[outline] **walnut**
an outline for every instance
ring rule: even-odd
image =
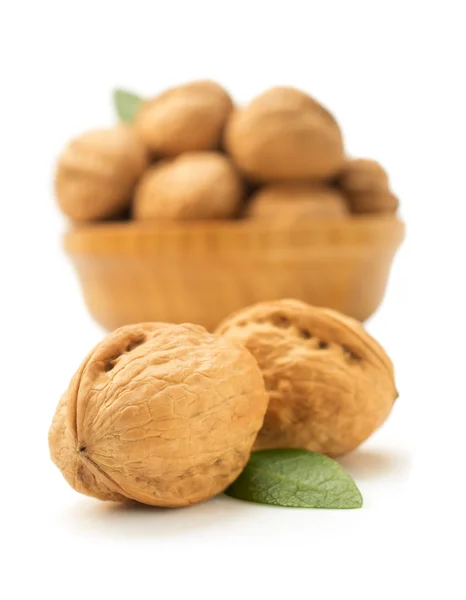
[[[55,184],[58,203],[65,214],[74,221],[88,221],[104,219],[120,215],[130,204],[132,190],[148,163],[148,157],[145,149],[129,127],[123,125],[115,128],[90,131],[71,141],[59,158],[57,168]]]
[[[343,189],[353,192],[361,192],[373,189],[384,189],[388,187],[388,175],[381,165],[376,161],[368,159],[348,159],[345,163],[339,175],[339,183]]]
[[[343,144],[340,130],[333,116],[317,102],[305,93],[290,87],[277,87],[269,90],[256,98],[244,109],[235,111],[227,124],[225,136],[226,147],[235,162],[245,175],[256,181],[262,182],[303,179],[322,180],[335,175],[343,161]]]
[[[313,307],[297,300],[283,300],[258,304],[240,311],[222,323],[218,328],[217,333],[244,344],[256,358],[262,371],[270,400],[263,427],[255,445],[255,449],[287,447],[305,448],[332,456],[341,455],[354,449],[382,424],[388,415],[397,396],[392,363],[380,345],[365,331],[360,323],[332,310]]]
[[[243,195],[243,185],[231,162],[225,156],[215,152],[191,152],[157,164],[144,175],[136,191],[134,201],[134,215],[136,219],[147,220],[153,219],[166,220],[214,219],[230,217],[238,211]]]
[[[206,150],[218,148],[225,123],[233,107],[232,100],[226,91],[219,85],[210,81],[196,81],[167,90],[152,100],[145,103],[136,117],[135,124],[136,129],[141,138],[155,155],[163,157],[171,157],[187,151]]]
[[[147,323],[125,326],[111,333],[90,352],[74,376],[59,404],[49,434],[49,445],[52,458],[70,485],[79,492],[104,500],[134,500],[156,506],[184,506],[203,501],[225,489],[240,473],[247,461],[256,435],[262,424],[268,399],[256,361],[244,348],[227,339],[210,334],[200,326]]]
[[[347,207],[345,199],[339,191],[327,186],[320,186],[303,183],[280,183],[267,185],[254,194],[251,199],[246,213],[246,217],[288,222],[298,222],[304,219],[339,219],[347,217],[349,213]]]
[[[388,175],[380,164],[373,160],[365,159],[348,159],[344,165],[336,180],[338,186],[346,196],[352,213],[360,214],[363,213],[396,213],[398,206],[398,200],[394,194],[390,191]]]
[[[389,190],[369,190],[365,192],[351,193],[347,194],[348,202],[352,213],[357,214],[369,214],[373,213],[382,214],[393,214],[397,211],[399,204],[398,198]]]

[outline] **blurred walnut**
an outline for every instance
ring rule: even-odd
[[[203,501],[225,489],[239,474],[247,462],[256,435],[262,424],[268,398],[256,361],[244,348],[227,339],[208,334],[201,326],[146,323],[122,327],[110,334],[90,352],[73,378],[57,409],[49,434],[50,455],[70,485],[79,492],[104,500],[134,500],[155,506],[184,506]]]
[[[145,149],[128,126],[120,126],[115,128],[90,131],[71,141],[59,158],[58,162],[55,182],[57,199],[61,209],[71,219],[77,221],[88,221],[106,219],[119,215],[130,205],[132,190],[148,163],[148,159]]]
[[[269,90],[256,98],[244,109],[235,111],[227,124],[225,141],[227,149],[240,169],[251,179],[262,182],[301,179],[323,180],[335,175],[343,161],[343,142],[339,127],[332,115],[316,101],[305,93],[290,87],[277,87]]]
[[[337,184],[347,198],[352,213],[395,213],[398,207],[398,200],[394,194],[390,191],[388,175],[379,163],[373,160],[365,159],[348,159],[344,165],[336,180]]]
[[[378,162],[368,159],[348,159],[345,163],[338,177],[339,185],[347,191],[354,192],[360,192],[372,189],[386,189],[388,186],[388,177],[386,172]]]
[[[233,107],[232,100],[226,91],[219,85],[210,81],[197,81],[169,89],[162,93],[154,99],[145,103],[136,118],[135,127],[140,137],[155,155],[165,157],[171,157],[187,151],[206,150],[218,148],[225,123]]]
[[[281,184],[270,184],[262,188],[252,196],[246,213],[246,217],[264,219],[285,222],[299,222],[303,219],[340,219],[348,216],[348,209],[344,198],[338,191],[333,188],[302,183],[283,183]]]
[[[244,344],[256,358],[262,371],[270,400],[263,427],[255,445],[255,449],[290,447],[304,448],[334,456],[351,451],[371,435],[386,419],[397,396],[392,363],[380,345],[365,331],[360,323],[333,310],[312,307],[296,299],[261,303],[245,309],[226,319],[218,328],[217,333]]]
[[[357,214],[368,214],[372,213],[383,214],[393,214],[397,211],[399,204],[397,197],[389,190],[368,190],[364,192],[352,193],[348,193],[347,198],[352,213]]]
[[[147,220],[180,220],[225,218],[233,216],[240,206],[243,194],[243,185],[235,169],[226,157],[217,152],[191,152],[157,164],[144,175],[136,191],[134,202],[134,215],[136,219]]]

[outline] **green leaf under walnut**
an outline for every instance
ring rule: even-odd
[[[129,91],[121,89],[116,89],[113,94],[113,99],[116,111],[120,120],[127,123],[133,122],[138,111],[143,102],[143,99]]]
[[[252,454],[247,465],[241,474],[225,493],[234,498],[257,503],[287,507],[349,509],[361,507],[363,502],[362,496],[354,481],[336,461],[324,455],[300,449],[260,450]]]

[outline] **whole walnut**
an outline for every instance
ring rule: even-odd
[[[169,89],[158,96],[154,99],[144,103],[135,120],[135,127],[140,137],[155,155],[162,157],[171,157],[187,151],[206,150],[218,148],[227,118],[233,108],[233,103],[227,92],[219,85],[211,81],[197,81]]]
[[[336,174],[343,162],[343,145],[342,136],[337,123],[331,114],[309,95],[290,87],[276,87],[267,91],[253,100],[248,106],[241,110],[236,110],[229,120],[225,132],[225,144],[234,161],[243,173],[253,180],[260,182],[307,179],[314,180],[324,180]]]
[[[339,185],[346,191],[357,192],[361,192],[373,189],[387,189],[389,184],[388,176],[385,170],[379,163],[374,160],[368,159],[348,159],[345,163],[340,172],[338,178]]]
[[[336,181],[338,186],[347,198],[351,212],[356,214],[371,213],[395,213],[398,207],[398,200],[395,195],[391,192],[387,173],[379,163],[373,160],[367,159],[348,159],[338,175]]]
[[[264,186],[251,197],[246,213],[246,217],[286,222],[299,222],[303,219],[339,219],[346,218],[349,214],[345,199],[340,192],[328,186],[321,186],[303,183],[278,183]]]
[[[216,152],[191,152],[157,164],[145,173],[139,184],[135,193],[133,211],[135,218],[143,220],[180,220],[225,218],[233,216],[237,211],[241,203],[243,195],[243,184],[231,162],[224,156]]]
[[[224,490],[240,473],[248,460],[255,437],[262,424],[268,400],[256,361],[244,348],[230,340],[210,334],[200,326],[147,323],[125,326],[111,333],[90,352],[73,378],[58,406],[49,434],[50,456],[71,486],[79,492],[104,500],[134,500],[155,506],[180,507],[203,501]]]
[[[363,328],[359,322],[329,309],[313,307],[297,300],[283,300],[257,304],[236,313],[218,327],[217,333],[243,344],[255,356],[262,371],[270,400],[264,423],[255,445],[255,450],[286,447],[305,448],[332,456],[337,456],[351,451],[369,437],[384,421],[390,412],[397,396],[392,363],[382,348]]]
[[[58,159],[55,182],[56,194],[59,205],[63,212],[74,221],[89,221],[105,219],[119,215],[130,205],[132,192],[138,180],[148,164],[147,152],[130,127],[122,125],[114,128],[90,131],[71,141]]]

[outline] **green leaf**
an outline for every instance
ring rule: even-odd
[[[129,91],[120,89],[116,89],[113,94],[113,99],[116,111],[121,121],[131,123],[134,119],[138,110],[143,102],[143,99]]]
[[[288,507],[315,508],[335,508],[339,509],[360,508],[363,502],[361,493],[352,479],[338,463],[327,456],[301,449],[280,449],[259,451],[252,454],[248,463],[241,474],[225,493],[234,498],[257,503]]]

